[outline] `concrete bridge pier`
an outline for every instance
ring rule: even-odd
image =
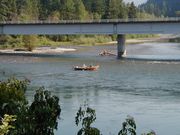
[[[126,55],[125,44],[126,39],[124,34],[118,34],[117,37],[117,57],[118,59],[124,57],[122,56]]]

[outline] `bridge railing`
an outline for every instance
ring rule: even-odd
[[[161,22],[176,21],[180,22],[180,17],[173,17],[169,18],[146,18],[148,19],[136,18],[120,19],[109,19],[93,20],[39,20],[23,21],[4,21],[0,22],[0,24],[67,24],[84,23],[113,23],[130,22],[159,22],[157,21]]]

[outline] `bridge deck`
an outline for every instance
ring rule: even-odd
[[[99,20],[93,20],[83,21],[75,20],[47,21],[38,21],[18,22],[19,21],[13,22],[1,22],[0,25],[0,34],[15,34],[13,35],[20,34],[44,34],[42,35],[48,34],[46,35],[56,34],[60,35],[67,34],[75,34],[73,35],[82,34],[175,34],[180,33],[180,18],[160,18],[151,20],[147,19],[125,19]]]

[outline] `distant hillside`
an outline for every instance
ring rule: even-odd
[[[171,17],[180,16],[180,0],[149,0],[144,4],[140,5],[140,9],[141,9],[149,13],[153,14],[157,16],[169,16]]]

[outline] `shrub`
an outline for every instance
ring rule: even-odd
[[[87,105],[82,106],[84,107],[80,107],[75,118],[75,120],[77,127],[81,122],[82,128],[78,131],[77,135],[100,135],[100,133],[99,129],[92,127],[91,126],[92,123],[95,122],[96,118],[96,114],[94,109],[91,108]]]

